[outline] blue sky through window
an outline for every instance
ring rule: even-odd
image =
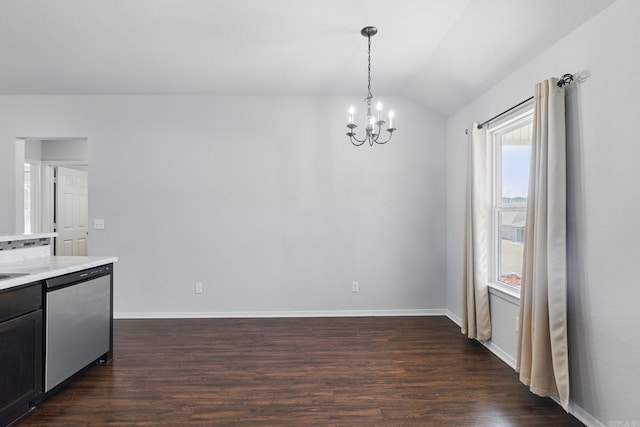
[[[510,198],[517,197],[527,197],[528,193],[528,188],[529,166],[531,154],[531,149],[530,145],[512,145],[502,144],[502,198],[506,197]]]

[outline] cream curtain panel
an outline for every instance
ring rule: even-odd
[[[535,94],[532,152],[529,183],[523,270],[520,305],[518,355],[516,370],[521,380],[534,393],[541,396],[559,396],[563,409],[568,410],[569,392],[568,347],[567,340],[567,295],[566,212],[566,143],[565,120],[565,89],[557,86],[557,79],[550,79],[536,85]]]
[[[464,259],[463,284],[463,299],[461,332],[472,339],[487,340],[491,338],[491,327],[489,305],[488,285],[489,275],[488,268],[489,232],[488,228],[490,211],[488,156],[489,145],[486,140],[486,129],[477,129],[477,124],[473,122],[468,140],[467,192],[466,197]]]

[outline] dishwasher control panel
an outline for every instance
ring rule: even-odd
[[[109,264],[72,273],[47,279],[45,282],[47,290],[60,287],[68,286],[76,283],[111,274],[113,265]]]

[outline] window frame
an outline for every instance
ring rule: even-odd
[[[41,177],[41,162],[36,160],[26,159],[23,163],[23,219],[23,232],[28,234],[38,233],[42,231],[41,222],[41,217],[40,212],[42,188]],[[27,165],[29,168],[29,182],[30,186],[28,195],[25,187],[26,181]],[[29,215],[27,219],[27,201],[29,204]]]
[[[501,235],[502,229],[500,221],[500,214],[506,212],[526,212],[527,204],[510,205],[506,206],[502,204],[502,161],[501,136],[533,122],[533,102],[524,105],[516,111],[504,117],[501,121],[491,124],[487,129],[487,140],[489,147],[491,194],[490,206],[491,210],[490,220],[489,269],[490,278],[489,287],[500,291],[518,300],[520,296],[520,287],[508,284],[499,280],[501,267],[501,252],[499,248],[501,244]]]

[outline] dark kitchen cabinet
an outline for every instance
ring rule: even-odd
[[[7,424],[28,410],[37,396],[42,393],[43,341],[42,283],[0,291],[0,426]]]

